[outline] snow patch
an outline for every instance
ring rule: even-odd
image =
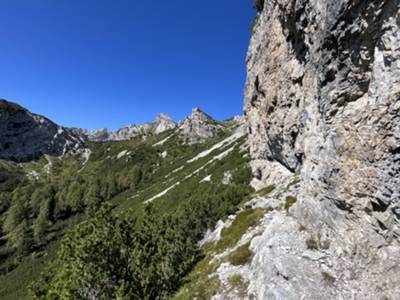
[[[157,142],[157,143],[152,146],[155,147],[162,145],[170,139],[173,135],[172,133],[171,135],[170,135],[164,139],[159,142]]]
[[[82,168],[77,172],[80,173],[84,169],[86,165],[90,158],[91,152],[91,150],[89,149],[84,149],[83,154],[82,152],[82,157],[84,160],[82,164]]]
[[[232,147],[214,157],[207,162],[201,167],[196,170],[190,174],[184,177],[184,180],[191,178],[194,175],[198,173],[202,170],[207,166],[217,160],[220,160],[226,156],[235,149]],[[178,182],[173,185],[162,192],[145,201],[144,203],[148,203],[153,201],[154,200],[163,196],[171,190],[180,184],[180,182]],[[183,168],[183,167],[184,166],[180,167]]]
[[[246,134],[242,131],[238,131],[236,132],[224,140],[214,145],[210,148],[198,154],[198,155],[191,159],[187,161],[187,163],[191,163],[207,156],[215,150],[216,150],[222,147],[227,146],[231,144],[237,140],[241,137],[245,135]]]
[[[201,247],[205,244],[219,241],[221,238],[221,233],[224,228],[229,228],[232,224],[234,220],[236,217],[236,215],[230,215],[226,221],[219,220],[216,225],[214,231],[212,231],[208,229],[203,239],[199,242],[199,246]]]
[[[45,168],[43,168],[46,173],[50,173],[53,163],[52,165],[52,161],[49,155],[44,155],[44,156],[48,163],[43,167]]]
[[[211,182],[211,179],[212,175],[208,175],[208,176],[204,178],[199,182]]]
[[[227,185],[231,183],[232,181],[232,177],[233,177],[231,172],[230,171],[226,171],[225,173],[224,171],[224,176],[222,180],[222,184]]]
[[[91,150],[89,149],[85,149],[83,153],[82,152],[82,157],[84,160],[85,161],[81,164],[84,165],[89,161],[91,153]]]
[[[117,159],[119,159],[123,157],[131,154],[131,152],[127,150],[125,150],[121,151],[117,156]]]
[[[162,197],[163,196],[169,192],[171,190],[180,184],[179,180],[178,182],[166,189],[160,193],[145,201],[144,203],[146,204],[151,202],[158,198]]]
[[[26,174],[28,178],[36,180],[38,180],[40,177],[39,173],[33,170],[27,170],[27,174]]]

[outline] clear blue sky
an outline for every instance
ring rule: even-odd
[[[130,123],[140,123],[153,120],[158,112],[165,112],[178,121],[190,113],[192,107],[199,106],[217,119],[224,119],[242,112],[245,75],[245,57],[249,39],[249,26],[255,15],[251,0],[7,0],[0,0],[0,34],[2,41],[0,48],[0,97],[19,103],[34,112],[42,114],[64,126],[77,126],[92,129],[104,127],[115,129]]]

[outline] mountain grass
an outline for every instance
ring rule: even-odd
[[[238,266],[247,264],[252,261],[251,260],[253,256],[253,255],[252,251],[248,248],[250,247],[250,243],[246,243],[238,248],[227,256],[227,261],[233,265]]]
[[[248,284],[245,282],[240,274],[233,274],[228,278],[228,282],[230,286],[238,291],[239,297],[244,298],[246,295]]]
[[[218,253],[221,253],[227,249],[234,246],[237,243],[250,227],[256,226],[264,215],[264,210],[260,208],[255,209],[247,209],[238,214],[230,227],[223,229],[221,233],[221,239],[215,244],[209,247],[208,251],[214,251]]]

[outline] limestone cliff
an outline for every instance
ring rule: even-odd
[[[266,223],[264,237],[269,249],[263,249],[259,241],[251,244],[255,254],[250,281],[250,291],[260,299],[370,299],[398,299],[400,291],[400,223],[400,0],[266,0],[260,10],[254,25],[247,60],[248,75],[245,92],[245,108],[249,130],[249,141],[256,187],[278,184],[297,174],[302,182],[296,191],[298,202],[286,213],[277,214]],[[304,240],[315,241],[312,254],[305,254]]]

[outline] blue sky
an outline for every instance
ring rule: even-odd
[[[0,35],[2,39],[0,50],[0,97],[19,103],[34,112],[42,114],[62,125],[94,129],[104,127],[115,129],[130,123],[140,123],[153,120],[158,112],[164,112],[178,121],[190,113],[192,107],[198,106],[216,118],[223,119],[242,112],[245,75],[245,59],[249,38],[249,26],[255,15],[251,0],[85,0],[0,0]]]

